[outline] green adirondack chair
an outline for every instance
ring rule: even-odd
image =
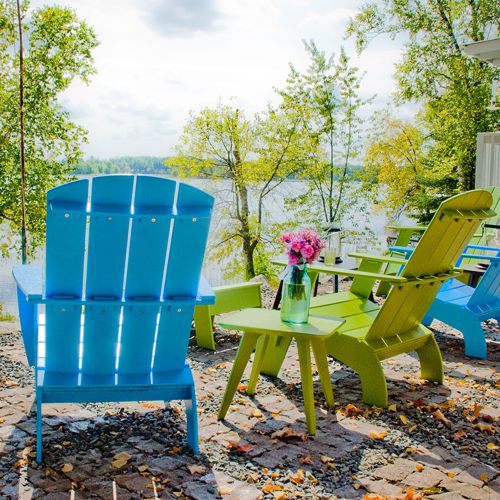
[[[493,198],[492,209],[496,214],[484,220],[469,242],[472,245],[489,246],[494,236],[494,230],[488,227],[488,224],[498,224],[500,220],[500,186],[491,186],[483,189],[491,192]],[[407,247],[410,241],[413,236],[420,236],[425,230],[426,226],[387,226],[387,228],[396,231],[396,240],[392,243],[391,247]],[[390,284],[386,282],[380,282],[375,293],[376,296],[386,296],[390,289]],[[385,266],[384,274],[397,274],[400,268],[397,264],[389,263]],[[474,260],[469,258],[462,261],[462,265],[467,268],[467,266],[477,264]],[[403,258],[402,253],[395,251],[391,251],[390,256],[398,258]],[[458,278],[466,283],[469,277],[465,274]],[[472,254],[480,253],[472,249],[467,253]]]
[[[389,258],[390,263],[405,264],[400,276],[389,276],[360,270],[356,272],[338,268],[339,274],[366,279],[365,285],[382,278],[393,285],[384,303],[381,307],[356,293],[356,289],[347,292],[316,297],[311,300],[311,314],[341,318],[346,320],[343,326],[327,340],[328,353],[355,370],[360,376],[364,402],[382,407],[387,406],[388,398],[386,381],[381,364],[382,360],[404,353],[416,351],[420,361],[422,379],[443,383],[443,365],[440,351],[431,331],[420,323],[443,283],[450,278],[461,275],[453,266],[483,220],[494,215],[491,210],[492,198],[490,191],[475,190],[451,198],[442,203],[408,261]],[[272,375],[278,374],[289,344],[281,338],[267,347],[262,372]],[[375,266],[387,259],[383,256],[367,258],[367,265]]]

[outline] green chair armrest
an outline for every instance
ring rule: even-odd
[[[365,260],[378,262],[382,262],[405,265],[407,261],[405,259],[401,259],[389,256],[379,255],[375,255],[353,252],[348,252],[348,256]]]

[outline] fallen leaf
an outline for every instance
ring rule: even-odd
[[[452,472],[448,472],[447,475],[450,478],[454,478],[457,474]]]
[[[474,403],[474,407],[473,418],[475,419],[479,418],[481,411],[483,407],[484,406],[479,405],[476,403]]]
[[[498,447],[495,443],[491,443],[491,442],[486,445],[487,449],[491,450],[492,451],[497,450],[499,449],[499,445]]]
[[[401,421],[404,424],[402,425],[407,425],[408,421],[407,417],[404,415],[400,414],[399,417]]]
[[[151,409],[162,409],[165,407],[162,405],[157,403],[147,402],[140,402],[140,405],[146,408]]]
[[[416,423],[415,425],[411,426],[408,430],[409,433],[413,433],[417,428],[417,427]]]
[[[275,499],[276,500],[285,500],[286,498],[286,494],[283,492],[274,492],[273,495]]]
[[[473,427],[473,428],[478,429],[481,431],[491,433],[489,434],[493,434],[497,431],[496,430],[491,424],[487,424],[483,423],[479,422],[481,423],[474,424]]]
[[[455,432],[454,437],[455,440],[459,440],[466,436],[466,432],[462,431],[464,430],[460,430]]]
[[[321,458],[321,462],[325,463],[329,463],[334,461],[334,458],[324,455],[322,455]]]
[[[387,409],[389,410],[387,411],[391,411],[395,412],[397,411],[397,407],[396,404],[391,404],[393,405],[389,405]]]
[[[302,484],[304,481],[304,474],[303,470],[299,469],[295,475],[291,476],[290,477],[290,481],[291,481],[295,484]]]
[[[248,443],[244,444],[240,444],[239,442],[232,440],[227,440],[226,448],[228,448],[231,452],[238,453],[246,453],[252,449],[252,445]]]
[[[136,468],[140,471],[138,472],[144,472],[149,469],[148,465],[141,465]]]
[[[279,473],[275,472],[272,473],[268,475],[273,479],[277,479],[280,475]]]
[[[267,483],[261,490],[262,492],[267,493],[275,491],[281,491],[283,488],[281,486],[272,484],[273,483]]]
[[[226,362],[222,362],[217,364],[212,368],[218,369],[222,368],[226,366]]]
[[[282,429],[274,432],[271,436],[272,439],[280,439],[284,441],[299,441],[304,442],[308,439],[308,435],[304,432],[298,432],[288,427]]]
[[[486,473],[480,473],[480,478],[483,482],[487,483],[489,480],[489,475]]]
[[[113,457],[115,458],[113,459],[126,461],[130,460],[131,457],[132,456],[125,452],[120,452]]]
[[[188,469],[191,474],[198,474],[202,475],[205,474],[206,470],[206,467],[200,465],[195,464],[187,466]]]
[[[426,468],[421,464],[417,463],[415,467],[416,470],[420,472]]]
[[[73,471],[74,468],[72,464],[66,463],[61,467],[61,471],[64,473],[70,472]]]
[[[387,436],[388,432],[384,430],[384,431],[379,432],[375,431],[371,431],[370,433],[370,437],[373,439],[378,440],[382,440]]]
[[[237,388],[238,391],[246,391],[248,387],[248,385],[244,384],[239,384]]]
[[[227,495],[231,493],[233,489],[226,486],[220,486],[218,489],[219,494],[222,495]]]
[[[261,411],[257,409],[253,409],[251,413],[251,415],[252,417],[261,418],[263,415]]]
[[[439,421],[448,427],[451,427],[451,423],[444,415],[439,409],[431,413],[435,419]]]
[[[363,411],[358,408],[354,405],[352,404],[348,404],[346,407],[345,412],[347,416],[351,416],[358,415],[363,413]]]
[[[113,468],[120,469],[126,465],[127,465],[127,461],[125,460],[117,459],[119,460],[114,460],[111,464]]]
[[[301,457],[299,458],[299,462],[301,465],[304,464],[311,464],[313,463],[312,459],[309,455],[307,456]]]

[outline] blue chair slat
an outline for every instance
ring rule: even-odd
[[[81,213],[75,215],[70,212],[58,211],[51,211],[51,202],[66,202],[86,205],[88,198],[88,189],[89,183],[87,178],[60,186],[47,192],[46,267],[46,295],[50,297],[60,295],[67,295],[77,297],[82,296],[85,241],[86,216]]]
[[[496,261],[490,263],[489,267],[480,281],[469,301],[469,305],[487,304],[500,296],[500,262]]]
[[[118,365],[118,374],[149,373],[152,365],[156,327],[159,310],[157,303],[153,302],[152,305],[126,305],[123,309],[123,318]]]
[[[198,283],[204,256],[210,221],[209,215],[213,205],[213,197],[191,186],[180,183],[178,192],[176,208],[179,214],[185,214],[185,217],[175,220],[171,239],[164,294],[165,298],[185,296],[192,297],[197,297]]]
[[[46,278],[45,293],[47,298],[54,298],[54,302],[46,306],[45,331],[45,355],[43,360],[45,369],[60,373],[71,373],[79,368],[79,343],[81,328],[81,306],[70,306],[62,303],[58,305],[56,297],[81,298],[83,289],[86,221],[86,216],[82,213],[73,213],[68,209],[76,206],[87,206],[89,183],[86,178],[52,189],[47,193],[46,266]],[[53,205],[69,206],[67,211],[52,209]]]
[[[193,315],[194,313],[194,306],[186,306],[178,307],[173,306],[163,309],[160,317],[153,367],[154,372],[177,370],[181,369],[185,362]]]
[[[45,336],[45,369],[59,373],[74,373],[78,371],[79,367],[79,353],[81,330],[81,321],[82,309],[81,305],[77,306],[65,304],[57,304],[55,301],[46,305]]]
[[[134,219],[132,224],[125,296],[128,299],[141,297],[159,300],[164,274],[171,219],[158,218],[156,212],[172,213],[177,183],[172,180],[138,175],[136,182],[134,205],[134,213],[150,214],[148,217]],[[147,372],[151,370],[156,327],[159,311],[158,306],[138,306],[131,305],[124,308],[118,369],[120,374],[139,372]]]
[[[125,297],[128,298],[141,296],[148,297],[160,298],[171,219],[158,219],[153,212],[150,216],[134,220],[132,225]],[[171,180],[152,177],[137,176],[134,204],[134,212],[147,212],[148,208],[163,209],[172,213],[176,188],[176,182]]]
[[[93,178],[92,185],[88,245],[86,285],[86,294],[88,298],[99,297],[117,300],[122,298],[130,219],[127,217],[116,217],[113,212],[131,213],[134,176],[106,176]],[[83,343],[82,367],[83,373],[112,374],[116,369],[117,347],[119,340],[119,324],[121,308],[117,306],[103,306],[87,306],[85,312]],[[98,208],[99,215],[93,215],[94,206]]]
[[[92,297],[96,296],[122,298],[129,225],[130,221],[127,217],[118,217],[102,215],[92,216],[92,209],[94,205],[114,204],[123,207],[124,212],[130,214],[134,176],[105,176],[94,178],[92,182],[91,211],[90,216],[86,288],[86,297]]]

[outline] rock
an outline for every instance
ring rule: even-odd
[[[409,475],[403,482],[409,486],[422,489],[429,488],[437,485],[443,480],[449,478],[445,474],[440,471],[436,469],[426,468],[421,471],[416,471]]]

